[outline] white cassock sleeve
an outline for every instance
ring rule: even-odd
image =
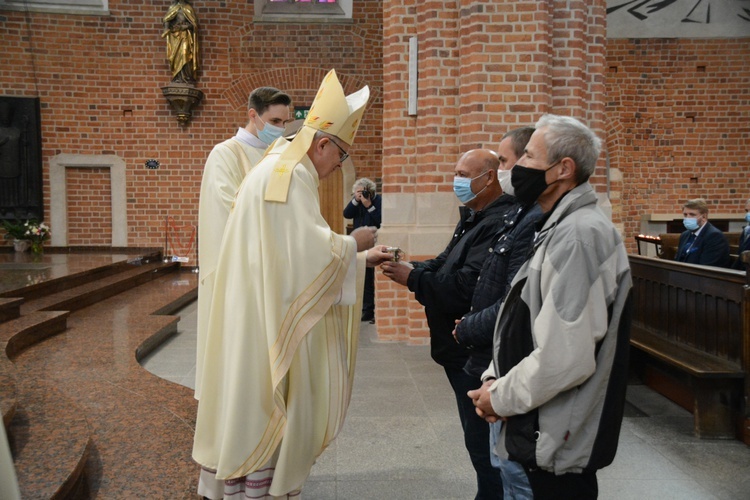
[[[351,249],[349,263],[341,291],[340,291],[338,300],[334,304],[341,305],[352,305],[356,303],[357,295],[356,285],[357,269],[357,265],[356,244]]]

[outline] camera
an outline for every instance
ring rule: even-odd
[[[366,199],[370,199],[372,195],[372,193],[368,190],[363,190],[361,194],[362,197]]]

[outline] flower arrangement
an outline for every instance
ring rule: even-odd
[[[34,220],[29,220],[23,225],[26,229],[24,239],[31,241],[32,245],[36,244],[40,245],[49,238],[51,234],[49,226],[43,223],[40,223]]]
[[[33,220],[28,220],[24,222],[17,220],[14,221],[4,220],[1,225],[6,230],[5,239],[14,239],[14,243],[23,242],[29,242],[33,253],[40,254],[43,252],[43,243],[51,236],[50,228],[46,224]]]

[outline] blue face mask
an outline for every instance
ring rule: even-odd
[[[258,130],[258,138],[263,142],[268,145],[272,144],[275,140],[283,134],[284,128],[277,127],[265,122],[261,118],[261,123],[263,123],[264,127],[262,130]]]
[[[749,212],[745,214],[745,218],[746,222],[750,224],[750,212]]]
[[[487,171],[473,178],[454,177],[454,192],[460,201],[465,204],[471,201],[487,187],[485,186],[480,192],[475,194],[471,189],[471,185],[472,181],[488,173],[490,171]]]
[[[695,218],[684,218],[683,220],[683,224],[686,229],[690,231],[694,231],[698,229],[699,227],[698,220]]]

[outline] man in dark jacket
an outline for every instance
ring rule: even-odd
[[[492,360],[492,348],[495,324],[501,303],[516,272],[528,256],[528,251],[534,235],[536,222],[541,216],[541,211],[537,205],[525,206],[516,201],[513,209],[509,210],[499,231],[496,235],[495,244],[484,262],[472,299],[470,312],[456,325],[454,336],[457,342],[469,349],[469,358],[465,366],[465,371],[479,379]],[[501,168],[498,172],[504,195],[514,195],[510,181],[511,169],[523,154],[525,147],[534,131],[534,127],[526,127],[509,131],[503,138],[498,147]]]
[[[686,231],[681,234],[675,260],[686,263],[720,267],[728,267],[730,262],[729,247],[728,243],[722,232],[708,221],[708,205],[702,198],[687,201],[683,207],[683,221]]]
[[[348,203],[343,212],[345,218],[353,220],[353,229],[370,226],[381,228],[381,196],[376,193],[376,184],[368,178],[361,178],[355,181],[352,190],[352,200]],[[374,268],[368,267],[365,273],[365,280],[361,321],[374,322],[374,294],[375,290],[374,283]]]
[[[484,261],[492,249],[496,234],[502,226],[504,218],[516,205],[512,196],[502,194],[497,175],[499,160],[497,154],[489,150],[473,150],[463,154],[455,168],[454,191],[463,204],[461,218],[446,249],[434,259],[421,262],[387,262],[381,266],[385,275],[415,293],[415,297],[424,307],[430,331],[432,358],[443,367],[455,393],[466,446],[477,474],[478,486],[477,499],[502,498],[502,487],[499,475],[492,467],[489,456],[489,425],[476,415],[471,401],[466,395],[467,391],[481,385],[479,377],[469,375],[463,369],[469,356],[468,350],[453,339],[452,333],[456,321],[469,311],[476,282]]]

